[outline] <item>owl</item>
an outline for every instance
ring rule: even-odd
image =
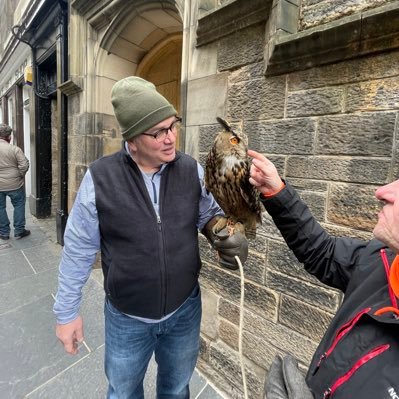
[[[216,119],[223,128],[216,137],[213,146],[210,151],[207,158],[205,170],[205,185],[207,190],[212,193],[215,199],[223,210],[227,219],[221,219],[214,227],[215,233],[227,226],[230,234],[235,230],[241,231],[249,238],[256,238],[256,225],[261,222],[262,206],[259,199],[259,195],[255,187],[249,183],[250,169],[250,165],[247,153],[248,138],[243,132],[239,134],[233,131],[229,124],[218,116]]]

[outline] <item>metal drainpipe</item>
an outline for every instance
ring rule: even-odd
[[[59,115],[60,117],[59,125],[60,131],[60,141],[59,145],[60,153],[59,173],[60,195],[59,209],[57,209],[56,221],[57,237],[57,242],[63,246],[64,242],[63,238],[68,215],[68,98],[64,93],[60,93],[60,105],[59,103],[60,111]],[[60,79],[62,83],[68,80],[68,8],[64,8],[61,2],[62,14],[60,28]]]

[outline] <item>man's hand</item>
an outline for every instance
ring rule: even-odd
[[[83,333],[83,321],[80,315],[78,318],[66,324],[56,324],[56,335],[63,345],[66,352],[74,355],[78,353],[78,344],[83,342],[84,338]]]
[[[245,236],[240,232],[236,232],[231,235],[229,235],[226,227],[215,234],[215,238],[212,244],[213,248],[218,251],[220,257],[219,261],[220,265],[229,269],[234,270],[238,269],[238,265],[236,261],[235,256],[239,257],[242,264],[245,262],[248,256],[248,242]]]
[[[305,379],[298,368],[296,359],[290,355],[285,355],[283,358],[277,355],[274,359],[270,368],[265,385],[265,399],[313,399],[313,396],[306,383]]]
[[[256,187],[258,191],[265,195],[272,195],[278,192],[284,184],[281,179],[274,164],[264,156],[252,150],[248,150],[248,155],[253,158],[250,170],[250,175],[249,182]]]

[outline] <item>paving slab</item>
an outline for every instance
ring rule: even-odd
[[[0,284],[0,315],[14,310],[20,307],[36,301],[44,297],[55,293],[57,285],[57,277],[53,270],[50,270],[16,279],[4,284]],[[52,321],[54,325],[54,319]]]
[[[29,263],[21,252],[14,252],[14,251],[10,253],[0,254],[0,285],[25,276],[30,276],[34,274],[34,271],[29,264]]]
[[[43,385],[39,387],[25,397],[31,399],[47,399],[54,398],[60,399],[83,398],[98,399],[106,397],[107,389],[108,385],[103,370],[104,346],[100,346],[96,351],[90,353]]]
[[[0,370],[0,398],[14,399],[20,399],[37,387],[41,385],[55,376],[88,353],[84,346],[77,357],[66,356],[54,333],[54,316],[52,312],[53,299],[51,294],[36,301],[0,316],[0,351],[1,355]]]
[[[40,245],[22,249],[22,252],[33,269],[37,272],[43,271],[56,268],[58,270],[59,261],[61,257],[62,247],[57,244],[45,242]]]

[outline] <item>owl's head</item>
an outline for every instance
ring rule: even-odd
[[[247,150],[248,144],[248,139],[246,135],[242,132],[238,132],[234,131],[228,123],[224,119],[217,117],[216,119],[223,128],[223,130],[219,132],[215,140],[215,145],[218,151],[218,152],[222,152],[226,155],[238,155],[241,157],[246,157]]]

